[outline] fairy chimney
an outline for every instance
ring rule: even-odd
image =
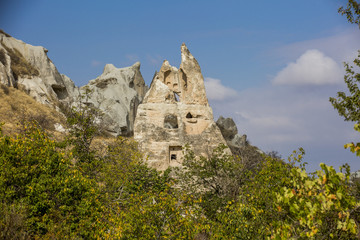
[[[145,96],[143,102],[138,107],[134,125],[134,138],[139,144],[140,149],[148,158],[148,165],[159,170],[164,170],[170,166],[181,166],[183,154],[182,149],[187,143],[197,156],[202,156],[207,157],[211,154],[213,149],[221,143],[227,145],[218,127],[214,121],[212,110],[208,103],[205,90],[204,81],[199,64],[189,51],[185,44],[181,45],[181,63],[179,69],[170,65],[168,61],[165,60],[160,70],[154,77],[149,90]]]

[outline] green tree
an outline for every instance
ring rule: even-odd
[[[346,84],[349,91],[349,96],[344,92],[337,92],[337,98],[330,97],[330,101],[335,109],[338,111],[339,115],[344,117],[345,121],[352,121],[360,124],[360,91],[359,87],[360,81],[360,73],[356,73],[353,66],[349,65],[348,63],[344,63],[346,72],[346,75],[344,76],[344,80]],[[358,57],[354,61],[354,65],[360,68],[360,51]]]
[[[85,88],[83,93],[79,97],[79,101],[76,106],[70,107],[65,107],[64,111],[67,118],[67,122],[69,133],[63,145],[65,146],[71,145],[73,156],[79,169],[91,177],[95,178],[100,167],[102,159],[100,159],[100,156],[96,156],[96,151],[91,148],[91,144],[95,137],[101,133],[101,128],[99,124],[101,121],[102,115],[101,111],[89,102],[92,92],[89,88]]]
[[[360,3],[354,0],[348,0],[348,2],[346,8],[342,7],[339,8],[338,12],[342,14],[342,15],[346,15],[347,18],[350,23],[357,24],[358,24],[360,28]]]
[[[345,121],[351,121],[355,122],[360,123],[360,92],[359,88],[360,78],[360,73],[356,73],[353,66],[349,65],[348,63],[344,63],[346,72],[344,79],[345,82],[349,91],[350,95],[346,95],[346,93],[342,92],[337,92],[337,98],[330,97],[330,101],[339,114],[344,117]],[[347,16],[348,21],[353,24],[357,24],[360,29],[360,3],[354,0],[348,0],[347,8],[341,7],[339,8],[338,12],[342,14]],[[355,66],[360,67],[360,50],[358,57],[353,61]]]
[[[357,239],[359,232],[358,228],[360,203],[350,192],[351,185],[349,175],[349,168],[345,169],[345,173],[335,171],[332,167],[321,163],[321,169],[314,174],[307,174],[302,161],[304,152],[301,148],[299,152],[294,152],[289,158],[289,163],[267,156],[259,172],[248,172],[250,180],[240,187],[239,199],[235,201],[228,201],[226,206],[216,213],[216,221],[211,222],[212,239],[333,239]]]
[[[280,236],[281,238],[326,239],[358,239],[358,235],[359,231],[358,226],[360,218],[359,213],[360,203],[350,193],[350,171],[349,167],[339,169],[345,172],[336,172],[332,166],[328,166],[320,163],[321,170],[318,170],[313,176],[309,176],[304,169],[296,168],[291,169],[289,176],[289,185],[281,188],[276,194],[276,204],[280,212],[283,212],[285,217],[280,225],[271,233],[275,236]]]
[[[215,219],[218,211],[225,207],[228,201],[236,200],[239,195],[239,188],[245,182],[244,166],[241,160],[226,152],[227,147],[221,143],[212,153],[211,156],[207,158],[202,156],[199,157],[195,156],[194,152],[188,147],[184,148],[185,153],[182,168],[176,170],[177,178],[181,187],[189,194],[196,196],[202,200],[199,204],[205,211],[205,213],[208,218]]]
[[[126,208],[119,212],[119,216],[113,219],[113,228],[110,229],[109,234],[113,238],[115,236],[122,239],[192,239],[207,228],[203,223],[204,219],[198,212],[197,201],[192,196],[174,188],[170,183],[165,190],[158,192],[135,193],[130,195],[127,202]]]
[[[360,91],[359,87],[360,81],[360,73],[355,71],[356,67],[360,67],[360,50],[358,57],[353,60],[354,66],[352,66],[348,63],[344,63],[346,72],[344,79],[348,89],[349,95],[344,92],[338,92],[336,98],[330,97],[330,101],[333,106],[338,112],[340,116],[343,116],[345,121],[351,121],[356,122],[354,129],[360,133]],[[346,15],[349,22],[353,24],[357,24],[360,29],[360,3],[354,0],[348,0],[347,8],[340,7],[338,11],[343,15]],[[343,146],[346,148],[350,148],[350,150],[360,156],[360,143],[350,143]]]
[[[88,239],[95,238],[99,230],[104,227],[103,214],[103,209],[100,203],[101,199],[96,183],[82,174],[71,162],[71,156],[57,148],[57,144],[34,122],[25,125],[23,133],[13,137],[5,136],[0,133],[0,193],[1,205],[5,210],[5,217],[0,219],[0,226],[9,227],[8,219],[11,215],[21,217],[22,221],[21,228],[30,238],[54,238],[61,235],[70,238],[83,238]],[[7,232],[11,232],[8,228]]]

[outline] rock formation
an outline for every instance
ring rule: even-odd
[[[229,147],[233,153],[238,153],[240,149],[245,147],[247,139],[247,137],[245,134],[243,135],[238,134],[238,130],[236,125],[232,118],[225,118],[221,116],[220,116],[216,123],[220,130]]]
[[[213,115],[212,110],[208,103],[205,90],[203,77],[198,63],[184,44],[181,47],[181,64],[179,69],[170,65],[168,61],[164,61],[160,70],[154,77],[149,90],[145,96],[142,104],[139,105],[135,121],[134,132],[134,139],[139,142],[140,150],[148,156],[148,164],[153,167],[159,170],[163,170],[170,166],[180,166],[182,159],[182,147],[188,143],[197,156],[201,155],[207,157],[211,154],[213,149],[221,143],[227,145],[219,129],[213,119]]]
[[[47,55],[48,50],[40,46],[32,46],[14,38],[0,30],[0,84],[3,84],[21,89],[38,101],[44,104],[55,107],[60,103],[68,105],[76,106],[80,94],[87,88],[91,89],[93,93],[89,99],[89,103],[96,107],[100,108],[104,114],[102,125],[104,125],[104,129],[113,135],[131,135],[138,105],[142,100],[148,88],[147,88],[140,72],[140,63],[136,63],[130,67],[119,69],[110,64],[105,66],[103,74],[83,87],[78,88],[71,79],[64,75],[59,73],[55,66]]]
[[[1,31],[0,34],[0,83],[19,88],[23,90],[38,101],[44,104],[50,104],[57,100],[64,101],[69,97],[66,84],[63,78],[47,55],[48,50],[40,46],[33,46],[16,39]]]
[[[107,64],[104,69],[103,74],[91,81],[86,85],[80,88],[80,92],[84,92],[86,88],[91,90],[91,93],[87,102],[100,109],[104,113],[103,120],[107,131],[113,135],[119,135],[128,136],[133,134],[133,125],[135,118],[138,105],[142,101],[145,94],[148,89],[144,81],[140,72],[140,63],[136,62],[133,66],[124,68],[117,68],[111,64]]]

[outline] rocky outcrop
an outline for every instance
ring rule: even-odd
[[[170,65],[168,61],[165,60],[159,72],[154,76],[153,82],[156,82],[158,80],[167,86],[168,89],[175,95],[176,99],[184,104],[192,104],[203,105],[208,106],[208,101],[206,95],[203,76],[202,76],[200,67],[196,59],[192,56],[190,52],[184,43],[181,47],[181,63],[179,69]],[[157,93],[149,95],[151,97],[158,97]]]
[[[48,50],[40,46],[32,46],[14,38],[3,32],[0,32],[0,82],[9,86],[13,86],[23,90],[38,101],[44,104],[51,104],[58,100],[63,101],[69,97],[63,78],[47,55]]]
[[[132,135],[134,120],[136,115],[137,107],[145,95],[147,88],[140,72],[140,63],[135,63],[133,66],[125,68],[117,68],[111,64],[107,64],[102,75],[80,88],[76,87],[73,81],[68,77],[59,73],[55,66],[47,55],[48,50],[40,46],[32,46],[14,38],[0,30],[0,84],[3,84],[21,89],[31,96],[39,102],[57,108],[58,104],[76,106],[79,102],[80,96],[86,88],[90,89],[92,93],[87,103],[99,108],[104,114],[101,124],[103,128],[113,135]]]
[[[133,66],[124,68],[117,68],[111,64],[106,65],[102,74],[94,80],[92,80],[86,85],[80,88],[80,92],[84,93],[86,88],[92,91],[87,100],[87,104],[90,104],[100,109],[103,114],[103,124],[108,132],[113,135],[119,135],[128,136],[133,134],[133,126],[138,106],[148,89],[147,88],[140,72],[140,63],[136,62]]]
[[[213,119],[213,115],[212,110],[208,103],[205,90],[203,77],[198,63],[184,44],[181,47],[181,64],[179,69],[170,65],[168,61],[164,61],[160,70],[154,77],[150,89],[145,96],[142,104],[139,105],[135,121],[134,132],[134,139],[139,142],[140,149],[148,158],[148,164],[153,167],[159,170],[163,170],[170,166],[181,166],[182,160],[182,148],[188,143],[197,156],[203,156],[207,157],[211,154],[213,149],[221,143],[226,145],[226,142],[222,136],[220,131]]]
[[[238,153],[240,149],[246,147],[247,137],[245,134],[243,135],[238,134],[238,130],[236,125],[232,118],[225,118],[221,116],[220,116],[216,123],[220,130],[229,147],[233,153]]]

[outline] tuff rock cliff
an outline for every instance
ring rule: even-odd
[[[80,92],[84,92],[86,88],[92,91],[86,104],[90,104],[101,110],[104,115],[102,118],[106,125],[106,129],[110,134],[115,135],[129,136],[133,134],[133,126],[135,119],[137,108],[139,104],[143,99],[148,89],[140,72],[140,63],[138,62],[132,66],[124,68],[117,68],[111,64],[106,65],[102,74],[94,80],[92,80],[86,85],[80,88]]]
[[[103,74],[83,87],[77,87],[69,77],[59,73],[55,66],[47,55],[48,50],[40,46],[32,46],[14,38],[0,30],[0,83],[8,86],[15,87],[24,91],[39,102],[56,108],[60,103],[71,106],[77,106],[79,99],[85,88],[91,89],[92,93],[87,103],[99,108],[104,114],[103,119],[101,123],[108,132],[113,135],[132,135],[134,119],[136,114],[137,107],[145,95],[147,88],[140,72],[140,63],[135,63],[133,66],[125,68],[117,68],[110,64],[105,66]]]
[[[181,64],[179,69],[170,65],[168,61],[165,60],[160,70],[154,77],[149,90],[145,96],[142,104],[139,105],[135,120],[134,135],[135,140],[139,142],[139,147],[148,157],[148,164],[153,167],[159,170],[164,170],[170,166],[180,166],[182,159],[182,148],[185,144],[189,144],[197,157],[201,155],[207,157],[211,154],[213,149],[221,143],[227,145],[218,127],[214,121],[212,110],[208,103],[204,85],[204,81],[199,64],[187,48],[184,43],[181,47]]]
[[[65,101],[69,96],[66,84],[71,82],[64,80],[64,76],[61,75],[47,55],[48,50],[40,46],[32,46],[14,38],[4,32],[0,32],[0,83],[10,86],[16,87],[26,92],[36,100],[44,104],[50,104],[56,101]]]

